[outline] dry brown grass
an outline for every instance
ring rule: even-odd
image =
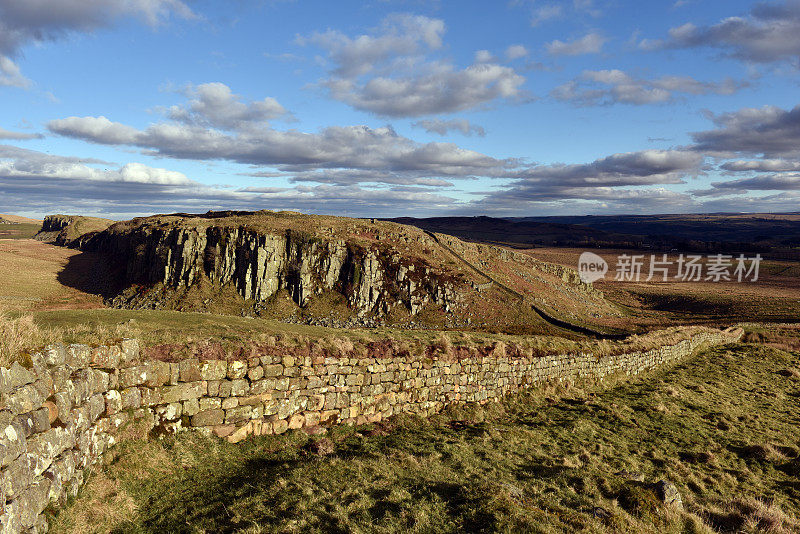
[[[93,308],[102,307],[102,298],[77,288],[83,285],[79,278],[95,277],[102,268],[102,262],[86,261],[94,259],[90,256],[75,250],[50,245],[29,239],[0,240],[0,301],[6,309],[23,310]],[[78,267],[86,273],[82,276],[68,276],[67,266]]]
[[[68,517],[64,515],[58,517],[52,527],[53,532],[59,532],[65,534],[97,534],[110,532],[122,523],[130,520],[136,516],[137,506],[131,495],[122,488],[119,481],[109,478],[103,471],[98,471],[91,476],[87,484],[82,488],[81,493],[82,506]]]

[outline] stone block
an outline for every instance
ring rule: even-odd
[[[257,366],[258,367],[253,367],[249,369],[247,374],[248,378],[252,381],[256,381],[262,378],[264,373],[263,367]]]
[[[228,370],[228,362],[225,360],[205,360],[200,363],[200,371],[201,379],[210,381],[213,380],[222,380],[226,378]]]
[[[201,373],[201,366],[199,360],[195,358],[190,358],[179,361],[179,374],[180,372],[179,380],[182,382],[196,382],[202,380]]]
[[[216,426],[223,425],[225,418],[225,411],[221,409],[213,409],[199,412],[191,417],[191,426],[196,427]]]
[[[204,411],[221,408],[222,399],[215,397],[203,397],[199,399],[199,411]]]
[[[27,384],[17,389],[6,396],[6,408],[16,415],[27,413],[42,406],[45,398],[32,384]]]
[[[142,407],[142,397],[141,392],[138,388],[131,388],[123,389],[120,393],[121,399],[122,409],[136,409]]]
[[[121,358],[121,364],[126,365],[139,359],[140,353],[140,345],[137,339],[126,338],[120,342]]]
[[[233,380],[237,380],[242,379],[246,376],[248,368],[247,362],[239,360],[235,360],[228,363],[228,371],[227,375],[229,379]]]
[[[74,370],[85,368],[90,364],[91,358],[91,350],[88,345],[78,344],[73,344],[66,347],[65,361],[66,365],[70,367]]]
[[[197,399],[207,394],[207,383],[204,381],[199,381],[195,382],[183,383],[175,385],[165,386],[160,387],[161,399],[163,403],[170,403],[179,402],[191,399]]]
[[[198,399],[191,399],[183,402],[183,414],[187,416],[192,416],[200,411],[199,407],[199,403]]]
[[[151,366],[145,364],[137,366],[121,369],[119,373],[119,387],[123,388],[127,388],[146,384],[148,380],[148,374],[151,370]]]
[[[45,363],[49,368],[63,366],[66,361],[66,347],[62,344],[48,345],[43,351],[43,355]]]
[[[268,378],[273,378],[278,377],[283,375],[283,366],[279,364],[273,365],[267,365],[263,366],[264,376]]]
[[[104,369],[115,369],[119,368],[122,353],[118,346],[100,346],[91,350],[91,366]]]
[[[106,406],[105,413],[108,415],[114,415],[122,410],[122,397],[119,391],[115,390],[110,390],[105,395],[105,400]]]

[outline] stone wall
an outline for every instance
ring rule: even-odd
[[[590,354],[571,354],[534,357],[508,357],[500,343],[491,354],[455,359],[392,357],[296,357],[282,354],[275,348],[245,360],[210,360],[186,359],[176,362],[142,359],[137,340],[125,340],[116,346],[56,345],[31,355],[29,369],[17,363],[9,368],[0,368],[0,494],[2,532],[44,532],[47,526],[43,511],[76,494],[89,469],[116,440],[117,432],[136,419],[156,432],[173,432],[190,428],[236,442],[251,434],[262,435],[303,428],[312,433],[332,424],[374,422],[398,413],[430,415],[453,403],[495,401],[510,391],[548,381],[595,380],[611,374],[633,375],[690,354],[702,345],[712,345],[739,340],[742,330],[719,332],[702,332],[677,344],[649,351],[601,357]]]

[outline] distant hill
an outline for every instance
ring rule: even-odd
[[[43,220],[39,220],[20,216],[11,214],[0,214],[0,224],[41,224]]]
[[[328,326],[404,326],[414,328],[471,327],[513,333],[563,333],[574,325],[573,333],[601,329],[604,322],[617,323],[622,312],[580,279],[573,269],[538,261],[530,256],[492,245],[468,243],[446,235],[430,233],[411,226],[384,221],[280,212],[242,212],[226,211],[196,215],[183,213],[139,218],[120,222],[67,243],[89,252],[104,253],[117,268],[119,287],[111,288],[105,296],[111,305],[124,308],[171,309],[242,315],[259,315]],[[48,216],[44,229],[51,232],[72,226],[75,218]]]
[[[623,248],[641,248],[659,250],[678,250],[708,252],[743,252],[756,251],[790,259],[800,258],[800,212],[777,214],[679,214],[657,215],[568,216],[510,218],[474,217],[402,218],[389,220],[419,227],[425,230],[449,234],[469,241],[499,243],[519,247],[545,246]]]

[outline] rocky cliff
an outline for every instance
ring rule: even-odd
[[[42,223],[41,230],[36,234],[35,239],[63,246],[70,246],[79,247],[94,234],[109,227],[114,221],[100,218],[59,214],[46,216]]]
[[[159,217],[140,219],[118,224],[91,237],[82,244],[83,249],[108,253],[119,262],[125,285],[187,289],[207,281],[222,287],[233,287],[243,299],[257,303],[264,302],[281,290],[286,290],[296,304],[304,306],[316,295],[328,291],[340,292],[359,316],[387,314],[394,306],[403,305],[413,316],[429,302],[448,311],[459,302],[459,287],[468,283],[455,274],[436,268],[423,258],[401,252],[398,243],[413,247],[424,244],[427,239],[423,234],[386,236],[364,235],[362,226],[370,223],[358,221],[349,232],[335,231],[305,230],[289,227],[246,225],[223,214],[219,216],[191,217]]]

